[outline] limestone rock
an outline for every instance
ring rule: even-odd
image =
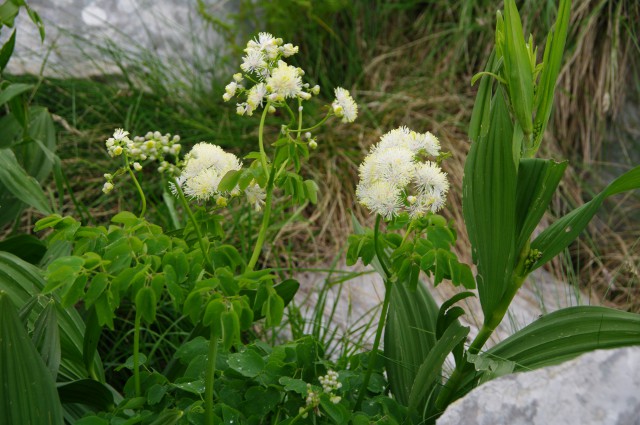
[[[532,371],[503,376],[478,387],[466,396],[450,405],[441,418],[437,421],[437,425],[504,425],[640,425],[640,346],[615,350],[598,350],[559,365]]]

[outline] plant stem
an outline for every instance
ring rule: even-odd
[[[269,173],[269,178],[266,189],[266,196],[263,217],[257,241],[248,265],[246,270],[251,271],[254,269],[259,257],[266,238],[266,234],[269,224],[272,204],[275,176],[275,172]]]
[[[379,227],[381,219],[380,215],[377,215],[374,233],[374,245],[376,254],[385,274],[384,280],[385,292],[381,314],[377,328],[373,346],[368,361],[368,366],[358,398],[355,407],[356,411],[360,409],[362,403],[372,374],[373,368],[377,359],[378,351],[379,346],[385,324],[390,302],[392,286],[390,280],[391,275],[381,254],[381,249],[379,243]]]
[[[215,269],[215,264],[212,258],[209,257],[208,250],[204,243],[204,241],[199,225],[188,203],[179,183],[177,179],[174,179],[174,185],[179,198],[192,223],[197,236],[199,245],[202,252],[205,260],[205,264],[209,267],[211,273],[213,273]]]
[[[295,423],[311,410],[316,407],[313,404],[306,407],[301,411],[299,411],[298,415],[295,416],[289,424],[289,425],[293,425]]]
[[[145,216],[146,210],[146,199],[143,191],[135,175],[135,174],[131,168],[127,155],[123,154],[125,165],[137,189],[141,199],[141,211],[139,217],[141,218]]]
[[[137,397],[141,397],[141,389],[140,374],[139,367],[140,369],[139,358],[139,344],[140,332],[141,316],[138,309],[136,308],[135,316],[134,329],[133,361],[134,373],[135,392]]]
[[[214,425],[213,403],[214,381],[216,359],[217,355],[218,337],[213,331],[210,336],[205,381],[205,407],[206,425]]]
[[[333,115],[331,111],[330,111],[323,119],[314,125],[310,127],[302,129],[300,128],[297,130],[289,130],[290,132],[294,132],[299,133],[313,130],[319,127],[327,121],[329,117]]]
[[[272,103],[268,102],[264,108],[260,121],[258,138],[259,144],[261,162],[263,169],[264,173],[268,176],[267,158],[265,149],[264,148],[264,144],[263,137],[265,121],[268,110],[271,104]]]

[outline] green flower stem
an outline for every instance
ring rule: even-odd
[[[140,368],[139,355],[141,315],[136,307],[134,329],[133,359],[134,375],[134,380],[136,397],[140,397],[141,395]]]
[[[210,272],[213,273],[215,269],[215,264],[209,255],[208,250],[205,245],[203,237],[200,228],[196,219],[180,186],[180,185],[176,178],[174,181],[174,185],[179,198],[193,225],[197,236],[199,245],[205,259],[205,262],[208,267]]]
[[[302,129],[300,128],[297,130],[289,130],[289,132],[294,132],[298,133],[310,131],[315,129],[319,127],[325,123],[328,119],[328,118],[332,116],[332,111],[329,111],[325,117],[320,121],[314,125],[310,127]]]
[[[139,217],[141,218],[145,216],[146,210],[146,199],[143,191],[135,175],[135,174],[131,168],[127,155],[123,154],[125,165],[137,189],[141,199],[141,211]]]
[[[306,407],[298,413],[298,415],[293,418],[289,425],[293,425],[295,423],[300,419],[304,417],[304,415],[308,414],[312,409],[316,407],[313,404]]]
[[[355,411],[359,410],[364,399],[376,360],[377,360],[378,351],[390,303],[392,286],[390,280],[391,275],[381,254],[381,248],[379,242],[379,228],[381,216],[377,214],[374,232],[374,245],[376,254],[385,274],[384,282],[385,288],[385,292],[380,319],[378,324],[372,350],[368,360],[368,367],[355,407]]]
[[[266,151],[265,152],[263,139],[264,131],[264,127],[267,114],[270,106],[271,106],[271,102],[267,102],[266,106],[264,108],[260,121],[258,138],[259,144],[261,162],[263,169],[264,173],[268,176],[269,171],[268,171]]]
[[[259,257],[266,238],[267,229],[269,224],[272,206],[275,176],[275,172],[269,173],[269,178],[266,189],[266,196],[263,217],[258,237],[253,252],[246,270],[248,271],[252,271],[257,263]]]
[[[206,371],[205,382],[205,413],[206,419],[205,423],[208,425],[214,425],[213,400],[215,367],[217,355],[218,339],[218,335],[212,331],[210,337]]]

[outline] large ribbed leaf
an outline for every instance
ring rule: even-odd
[[[509,90],[509,96],[511,100],[511,105],[518,121],[525,134],[531,134],[533,130],[532,116],[533,100],[533,75],[531,63],[525,42],[521,21],[514,0],[504,0],[504,7],[504,60],[504,67]]]
[[[74,308],[63,309],[57,299],[56,304],[56,315],[59,327],[62,357],[60,366],[59,375],[63,380],[76,380],[88,377],[83,360],[83,346],[84,322],[80,316]],[[11,254],[0,251],[0,290],[5,291],[16,306],[23,306],[35,295],[40,294],[45,284],[39,269]],[[94,362],[95,377],[104,382],[104,371],[99,357],[95,355]],[[29,321],[32,325],[42,311],[44,306],[37,304],[30,313]]]
[[[610,196],[626,191],[640,188],[640,165],[619,177],[615,180],[593,199],[555,222],[541,233],[531,244],[531,249],[538,249],[542,255],[540,259],[534,264],[533,269],[541,266],[554,257],[565,248],[578,236],[591,220],[605,199]]]
[[[555,87],[558,75],[560,71],[568,30],[571,4],[571,0],[561,0],[555,25],[548,36],[543,58],[543,67],[534,100],[534,110],[536,111],[534,125],[534,147],[539,146],[551,113],[554,97]]]
[[[538,159],[521,159],[518,171],[517,199],[516,210],[516,233],[517,237],[516,252],[520,252],[539,223],[550,202],[567,166],[567,162],[558,163],[552,160]]]
[[[458,322],[455,322],[449,326],[442,336],[431,349],[418,370],[411,390],[408,408],[412,411],[420,407],[425,405],[424,401],[434,389],[436,383],[440,383],[440,372],[447,357],[454,349],[458,345],[463,341],[469,332],[469,328],[461,326]]]
[[[513,128],[503,93],[499,90],[493,101],[488,134],[472,144],[471,149],[466,161],[463,182],[463,209],[466,227],[472,246],[473,256],[478,268],[477,284],[485,320],[491,315],[506,290],[513,266],[516,224],[515,216],[516,210],[517,163],[513,160],[519,156],[513,149]]]
[[[37,180],[28,174],[19,164],[15,155],[11,149],[0,149],[0,182],[18,199],[28,205],[33,207],[40,212],[44,214],[53,214],[50,203]]]
[[[0,424],[37,424],[48,425],[63,424],[62,410],[53,378],[33,344],[17,314],[16,309],[7,293],[0,290]]]
[[[423,284],[419,282],[415,291],[411,291],[406,284],[393,285],[391,299],[384,337],[384,345],[385,363],[391,392],[402,405],[408,405],[412,386],[421,364],[428,355],[436,343],[435,339],[437,318],[439,309],[432,296]],[[424,397],[421,402],[426,403]]]
[[[477,142],[480,135],[485,136],[488,128],[492,95],[492,86],[493,82],[492,77],[487,74],[481,77],[479,86],[471,116],[468,132],[468,136],[472,142]],[[485,68],[485,72],[496,73],[496,54],[494,49],[491,54]]]
[[[563,309],[544,316],[488,350],[485,355],[501,360],[510,360],[516,363],[515,371],[529,370],[555,364],[597,349],[614,348],[640,344],[640,315],[597,306],[581,306]]]
[[[61,359],[61,352],[59,331],[54,300],[51,300],[44,309],[35,321],[32,339],[33,342],[55,381],[57,377]]]

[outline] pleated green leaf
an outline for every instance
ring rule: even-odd
[[[516,253],[520,252],[539,223],[546,210],[567,166],[567,162],[558,163],[552,160],[538,159],[522,159],[519,166],[518,175],[516,211],[516,233],[518,237],[516,247]]]
[[[403,405],[408,405],[412,387],[420,367],[436,344],[436,326],[439,309],[433,298],[422,282],[418,282],[416,290],[412,292],[406,284],[396,284],[392,289],[389,311],[384,336],[384,343],[385,365],[392,394]],[[426,403],[426,398],[421,398],[419,402]]]
[[[16,309],[9,296],[6,292],[0,292],[0,383],[0,424],[35,424],[50,425],[63,424],[62,410],[53,378],[29,337],[17,314]]]
[[[32,339],[34,344],[50,372],[54,380],[56,379],[61,361],[61,355],[60,338],[55,306],[55,301],[51,300],[38,317],[35,322]]]
[[[584,353],[598,349],[615,348],[640,344],[640,315],[597,306],[582,306],[562,309],[544,316],[488,350],[484,356],[516,362],[515,371],[529,370],[560,363]]]
[[[531,134],[533,130],[532,116],[533,100],[533,73],[526,45],[520,17],[514,0],[504,0],[504,38],[504,67],[509,90],[509,95],[514,113],[525,134]]]
[[[480,135],[486,135],[488,128],[491,101],[492,97],[492,92],[491,88],[493,83],[492,77],[485,74],[481,78],[472,113],[469,126],[468,135],[472,142],[477,142]],[[496,73],[496,54],[494,49],[491,54],[485,68],[485,72]]]
[[[434,389],[436,383],[440,383],[441,370],[445,360],[455,347],[463,341],[469,332],[469,328],[461,326],[459,323],[455,322],[449,326],[440,339],[438,340],[422,363],[416,374],[409,398],[409,410],[413,411],[419,407],[424,406],[424,401]]]
[[[493,99],[489,130],[486,136],[473,143],[465,164],[463,183],[463,210],[466,227],[472,246],[473,257],[478,267],[477,283],[481,305],[486,319],[490,316],[506,290],[513,266],[516,225],[516,203],[517,165],[514,161],[513,139],[513,128],[503,93],[499,90]]]
[[[40,212],[47,215],[53,213],[49,201],[37,180],[28,174],[19,164],[15,155],[11,149],[0,149],[0,182],[17,198],[28,205],[33,207]]]
[[[106,385],[92,379],[83,379],[75,381],[59,384],[57,390],[62,403],[77,403],[92,407],[98,411],[108,411],[113,409],[115,403],[113,393]]]
[[[85,329],[84,323],[77,311],[73,308],[63,309],[59,302],[56,302],[56,314],[59,328],[62,357],[58,376],[62,379],[71,381],[89,377],[83,361],[83,337]],[[11,254],[4,252],[0,252],[0,290],[5,291],[16,306],[23,306],[35,295],[39,295],[45,285],[40,269],[26,262]],[[104,381],[104,373],[102,363],[98,356],[94,356],[94,363],[95,375],[100,381]],[[31,326],[43,310],[42,306],[38,304],[32,309],[28,319]]]
[[[561,0],[554,28],[550,31],[547,40],[543,58],[543,67],[534,100],[534,108],[536,112],[534,124],[534,148],[539,146],[550,116],[553,104],[556,81],[560,71],[565,46],[568,32],[571,4],[571,0]]]
[[[531,244],[531,248],[539,250],[542,254],[539,260],[533,265],[533,269],[538,268],[550,260],[567,247],[578,236],[591,220],[605,199],[610,196],[626,191],[640,188],[640,165],[619,177],[615,180],[603,191],[590,201],[561,218],[555,222],[541,233]]]

